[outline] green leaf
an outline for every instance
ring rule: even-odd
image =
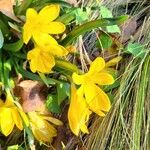
[[[80,24],[86,21],[87,19],[88,21],[88,16],[87,12],[83,11],[83,9],[79,8],[77,9],[76,10],[76,14],[75,12],[77,23]]]
[[[37,75],[28,71],[23,69],[24,68],[19,67],[18,69],[17,67],[17,70],[22,76],[32,80],[36,80],[42,82],[44,81]],[[62,83],[59,81],[51,78],[47,78],[46,82],[48,83],[46,84],[50,84],[53,85],[57,83]]]
[[[110,35],[104,32],[102,32],[101,31],[100,36],[96,43],[97,46],[102,48],[103,49],[107,49],[111,47],[113,42],[112,39]]]
[[[111,103],[111,105],[114,101],[115,96],[112,94],[110,93],[112,92],[108,93],[107,94]]]
[[[14,23],[8,22],[9,26],[16,31],[20,33],[21,33],[21,28],[20,30],[19,26]]]
[[[61,16],[56,20],[60,22],[61,22],[66,25],[68,25],[74,18],[75,20],[75,9],[73,9],[69,12],[68,12],[65,14]]]
[[[116,80],[112,85],[103,86],[105,87],[103,88],[105,92],[108,92],[119,87],[120,85],[120,81]]]
[[[8,44],[4,44],[4,48],[3,46],[4,49],[12,52],[16,52],[20,50],[22,48],[23,44],[23,43],[22,39],[18,40],[17,42]]]
[[[61,111],[60,107],[57,102],[57,95],[51,95],[49,94],[46,101],[46,106],[50,112],[56,113],[60,113]]]
[[[113,18],[112,12],[106,7],[105,6],[101,6],[100,9],[100,13],[103,19],[104,18]],[[111,33],[121,33],[120,28],[116,25],[111,25],[113,26],[108,26],[106,27],[108,32]]]
[[[72,8],[72,5],[68,3],[63,0],[34,0],[31,6],[32,7],[33,7],[37,10],[39,11],[41,9],[45,6],[52,4],[57,4],[64,7],[68,8]]]
[[[103,18],[113,18],[112,12],[106,7],[105,6],[101,6],[100,9],[100,14],[101,14]]]
[[[83,24],[82,25],[77,27],[73,30],[60,42],[62,44],[60,45],[66,46],[72,43],[74,39],[81,35],[82,35],[87,32],[99,27],[104,27],[116,24],[121,24],[128,19],[128,17],[126,14],[125,16],[121,16],[114,18],[110,18],[100,19],[93,21],[88,22]]]
[[[71,7],[73,6],[68,2],[68,3],[63,0],[45,0],[45,3],[49,3],[48,2],[52,4],[58,4],[62,6],[70,8]]]
[[[49,94],[46,101],[46,105],[49,111],[53,112],[54,113],[60,113],[61,111],[61,104],[66,98],[70,96],[70,84],[65,82],[62,83],[58,84],[57,83],[56,89],[57,87],[57,93],[55,94],[56,93],[52,94]]]
[[[2,48],[4,43],[4,39],[1,29],[0,30],[0,48]]]
[[[146,51],[143,45],[142,45],[138,43],[129,43],[126,49],[125,50],[126,53],[131,53],[133,56],[141,58],[144,58]]]
[[[107,26],[106,29],[107,27],[107,32],[110,33],[121,33],[120,28],[116,25],[112,25],[114,26]]]
[[[18,150],[19,148],[19,146],[17,145],[11,145],[13,146],[8,146],[7,150]]]
[[[8,145],[7,150],[24,150],[24,148],[18,145],[18,144],[16,145],[9,146]]]
[[[5,36],[8,36],[9,32],[9,30],[6,24],[0,19],[0,28],[5,38]]]
[[[60,83],[62,84],[58,84],[57,87],[57,95],[58,105],[60,105],[69,95],[70,97],[70,87],[69,83]]]

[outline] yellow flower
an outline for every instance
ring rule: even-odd
[[[38,72],[45,73],[49,73],[54,66],[55,65],[55,61],[54,56],[58,56],[58,57],[67,55],[68,53],[68,51],[63,47],[57,44],[57,41],[51,37],[46,35],[47,34],[40,34],[42,35],[37,38],[39,38],[41,42],[41,46],[36,46],[33,50],[29,51],[27,55],[27,58],[30,62],[30,67],[31,71],[35,73],[36,71]]]
[[[105,62],[103,58],[99,57],[92,62],[88,72],[82,75],[78,75],[77,73],[73,73],[72,77],[75,84],[80,85],[76,92],[72,91],[71,102],[69,109],[68,115],[69,123],[70,127],[74,134],[78,135],[80,130],[85,133],[87,133],[87,129],[85,128],[85,124],[88,120],[90,112],[88,111],[90,110],[96,113],[100,116],[105,116],[105,112],[108,112],[111,106],[109,99],[107,95],[98,85],[109,85],[114,83],[114,79],[113,78],[105,69]],[[82,125],[84,125],[85,130],[82,129]]]
[[[47,52],[44,51],[38,47],[35,47],[33,50],[29,51],[27,55],[27,59],[30,60],[30,67],[31,71],[35,73],[36,71],[39,72],[46,73],[50,72],[52,67],[55,65],[55,61],[53,56],[52,56]]]
[[[72,84],[71,87],[71,100],[69,109],[68,114],[69,125],[72,132],[76,135],[78,135],[80,130],[84,133],[88,133],[88,130],[86,126],[86,123],[89,119],[89,117],[91,113],[91,111],[90,111],[86,102],[82,95],[80,94],[77,95],[77,91],[74,84]]]
[[[23,130],[23,122],[26,126],[30,126],[29,125],[28,119],[26,115],[21,108],[17,107],[14,103],[12,96],[9,94],[7,94],[7,97],[5,102],[4,103],[1,99],[0,102],[0,129],[2,133],[6,136],[8,136],[12,131],[15,125],[16,125],[18,129]]]
[[[44,7],[38,14],[35,9],[29,8],[26,13],[26,22],[23,27],[23,39],[24,43],[28,43],[31,37],[33,37],[34,41],[39,45],[41,44],[41,42],[39,38],[39,35],[44,34],[52,38],[49,34],[59,34],[64,32],[65,30],[65,25],[60,22],[54,21],[58,16],[60,11],[60,9],[59,5],[51,5]]]
[[[27,57],[27,58],[30,62],[30,67],[31,71],[35,73],[36,71],[38,72],[45,73],[49,73],[54,66],[55,64],[54,56],[64,56],[68,54],[68,52],[65,48],[58,44],[58,42],[50,35],[48,34],[58,34],[63,33],[65,29],[65,25],[60,22],[54,21],[58,16],[60,11],[60,9],[59,5],[50,5],[45,7],[38,13],[33,9],[31,8],[28,9],[26,15],[26,22],[23,27],[23,39],[24,43],[28,43],[31,37],[34,39],[36,45],[34,49],[28,52]]]
[[[57,125],[62,125],[62,122],[57,119],[54,118],[41,115],[37,112],[29,112],[28,115],[30,119],[29,122],[30,120],[31,131],[32,129],[33,134],[38,141],[43,142],[51,142],[54,136],[55,137],[57,134],[57,130],[47,121],[49,121],[54,124]]]

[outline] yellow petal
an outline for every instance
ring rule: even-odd
[[[16,110],[18,109],[12,108],[11,110],[13,121],[14,119],[14,122],[19,129],[22,130],[23,130],[23,127],[22,120],[18,111]]]
[[[42,47],[48,47],[50,45],[58,45],[57,41],[51,36],[45,33],[37,32],[36,31],[33,35],[34,40],[36,43],[37,44]]]
[[[85,123],[84,123],[82,124],[81,124],[80,128],[83,133],[85,133],[89,134],[89,132],[87,127]],[[89,115],[91,114],[90,112]]]
[[[39,115],[37,114],[39,113],[33,112],[29,112],[28,114],[30,118],[30,123],[32,130],[33,133],[35,137],[38,141],[49,142],[51,142],[52,138],[56,136],[57,134],[57,132],[55,128],[45,120]]]
[[[14,107],[15,106],[13,97],[12,96],[10,93],[7,93],[6,101],[5,102],[4,106],[7,107]]]
[[[94,75],[90,78],[92,78],[92,82],[100,85],[109,85],[114,83],[114,78],[112,77],[113,76],[108,73],[97,73],[93,74]]]
[[[63,125],[63,123],[59,120],[55,118],[48,116],[41,116],[43,119],[48,121],[56,125]]]
[[[112,59],[106,63],[106,67],[111,67],[118,64],[118,63],[122,58],[123,57],[120,56],[116,57]]]
[[[34,9],[30,8],[28,10],[27,8],[26,17],[26,22],[23,27],[23,41],[26,45],[28,43],[32,35],[33,29],[32,31],[32,26],[33,26],[36,21],[37,23],[37,13]]]
[[[33,50],[29,51],[27,55],[27,59],[30,60],[30,67],[31,71],[35,73],[37,71],[43,73],[49,73],[51,70],[53,66],[54,68],[55,62],[54,58],[51,54],[50,56],[50,53],[44,51],[39,48],[34,48]]]
[[[98,72],[99,72],[103,69],[104,69],[105,66],[105,62],[103,58],[102,57],[98,57],[91,63],[90,68],[88,73],[91,74]]]
[[[47,34],[43,33],[39,33],[39,32],[35,34],[34,33],[33,37],[35,41],[41,48],[43,50],[47,52],[49,52],[53,55],[60,56],[64,56],[68,54],[68,52],[63,46],[59,45],[55,39],[51,36]]]
[[[12,131],[14,127],[14,122],[12,117],[11,110],[10,108],[1,108],[0,113],[0,118],[1,132],[6,136],[8,136]]]
[[[45,33],[54,34],[59,34],[64,32],[66,28],[64,24],[60,22],[50,22],[49,24],[45,25],[42,26],[41,31]]]
[[[38,128],[36,125],[36,124],[31,123],[31,126],[33,134],[38,141],[43,142],[50,142],[48,143],[52,142],[52,138],[56,136],[57,134],[56,133],[56,129],[55,128],[54,128],[50,128],[53,126],[46,124],[48,125],[45,124],[42,128]],[[54,129],[55,129],[55,134],[52,135],[52,131],[51,133],[52,129],[54,132]]]
[[[80,130],[84,133],[88,133],[88,130],[86,124],[89,118],[89,116],[91,113],[88,108],[84,98],[80,96],[79,96],[75,93],[77,92],[75,86],[73,85],[71,85],[71,100],[68,112],[68,116],[69,124],[71,130],[74,134],[78,136],[80,131]]]
[[[44,22],[49,22],[54,20],[58,17],[60,10],[60,6],[58,5],[48,5],[50,6],[45,6],[39,13],[39,15],[40,19]]]
[[[47,47],[47,49],[51,54],[55,56],[55,55],[58,56],[65,56],[69,53],[68,52],[63,46],[59,45],[51,45]],[[46,50],[46,49],[45,48],[45,50]]]
[[[27,8],[26,17],[26,22],[33,22],[37,17],[37,13],[33,8],[29,8],[28,10]]]
[[[68,54],[68,52],[63,46],[59,45],[58,44],[56,40],[51,36],[47,34],[38,32],[34,34],[33,37],[36,43],[41,47],[42,51],[49,52],[53,55],[60,56],[64,56]]]
[[[84,97],[84,84],[80,86],[76,92],[79,97]]]
[[[23,111],[18,108],[19,109],[17,109],[20,114],[21,117],[24,123],[28,128],[29,124],[29,120],[27,116]]]
[[[85,75],[78,75],[77,73],[73,73],[72,76],[73,82],[78,85],[85,83],[84,82]]]
[[[23,41],[26,45],[28,43],[31,38],[32,34],[30,27],[26,24],[23,26]]]
[[[108,112],[111,106],[109,99],[106,93],[102,91],[99,87],[93,84],[94,85],[90,84],[86,84],[84,87],[84,91],[86,100],[91,110],[101,116],[104,116],[103,110],[105,112]]]

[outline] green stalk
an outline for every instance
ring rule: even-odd
[[[19,15],[25,13],[25,12],[29,7],[32,3],[34,1],[32,0],[27,0],[23,1],[21,5],[16,8],[16,14]]]
[[[74,72],[78,73],[82,73],[81,72],[76,65],[73,64],[67,61],[63,60],[56,59],[55,62],[56,63],[56,67],[58,67],[67,71],[71,72],[71,74]]]

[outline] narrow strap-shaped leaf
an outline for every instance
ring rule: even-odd
[[[3,47],[4,39],[1,29],[0,30],[0,48],[2,48]]]
[[[73,9],[69,12],[61,16],[57,19],[57,21],[61,22],[66,25],[68,25],[74,18],[75,20],[75,16],[76,10],[75,12],[76,8]]]
[[[4,36],[8,35],[9,34],[9,30],[6,24],[0,19],[0,28]]]
[[[41,9],[45,6],[53,4],[57,4],[63,6],[64,7],[71,8],[72,6],[72,5],[66,2],[61,0],[56,0],[58,1],[54,0],[44,0],[40,1],[35,1],[31,4],[31,8],[32,7],[39,11]]]
[[[22,48],[23,44],[23,43],[22,39],[18,40],[17,42],[8,44],[4,44],[3,48],[6,50],[13,52],[17,52],[18,51]]]
[[[3,76],[4,81],[3,81],[5,88],[5,89],[9,89],[11,87],[10,84],[10,72],[12,68],[11,63],[11,59],[5,60],[4,58],[3,65],[3,72],[4,70],[3,74],[4,78]]]
[[[128,16],[126,15],[122,16],[121,16],[114,18],[108,18],[100,19],[88,22],[77,27],[66,36],[67,37],[63,39],[60,43],[61,45],[66,46],[70,44],[72,42],[73,42],[74,39],[83,34],[87,32],[87,31],[91,31],[93,29],[100,27],[104,27],[112,25],[119,24],[117,25],[124,23],[124,20],[125,22],[128,18]]]
[[[24,68],[19,67],[18,70],[18,71],[22,76],[32,80],[36,80],[42,82],[44,81],[39,77],[39,76],[28,71],[23,69]],[[62,83],[59,81],[51,78],[47,78],[47,84],[55,85],[53,84],[57,83]]]
[[[56,0],[58,1],[54,0],[46,0],[45,3],[49,2],[53,4],[59,4],[65,7],[71,7],[71,4],[70,4],[66,2],[61,0]]]

